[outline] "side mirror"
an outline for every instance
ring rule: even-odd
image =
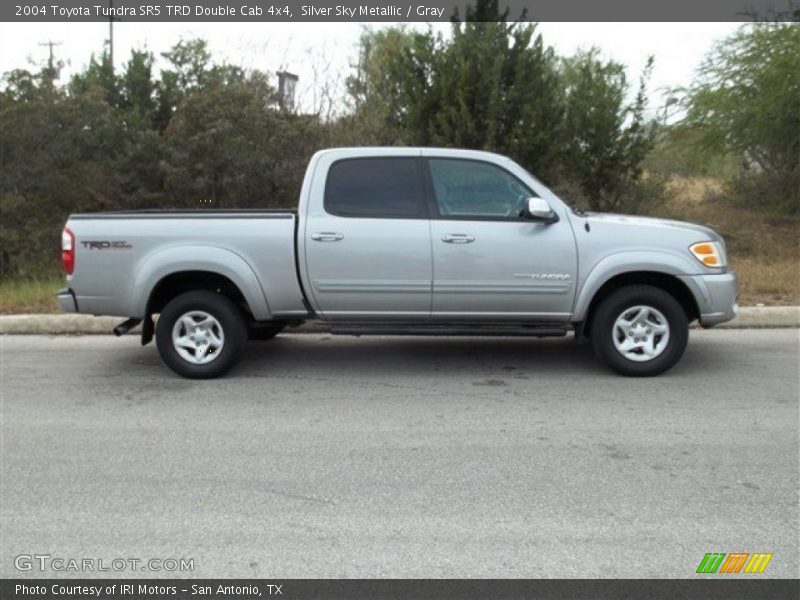
[[[546,224],[556,223],[559,220],[558,216],[544,199],[537,197],[532,197],[527,200],[525,209],[522,216],[528,219],[544,222]]]

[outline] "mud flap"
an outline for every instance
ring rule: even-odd
[[[154,336],[154,324],[151,313],[145,316],[142,325],[141,345],[144,346],[151,342]]]

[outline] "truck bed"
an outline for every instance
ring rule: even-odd
[[[80,312],[141,318],[145,315],[149,295],[163,277],[175,271],[213,272],[229,278],[244,292],[254,318],[261,320],[302,315],[307,313],[297,274],[295,237],[297,225],[297,211],[282,209],[150,209],[144,210],[73,214],[66,224],[76,238],[75,270],[67,280]]]

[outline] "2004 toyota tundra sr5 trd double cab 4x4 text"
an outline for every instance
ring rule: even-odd
[[[63,232],[62,251],[68,286],[57,296],[64,311],[129,317],[114,330],[120,336],[142,321],[142,344],[154,338],[166,365],[182,376],[204,378],[222,375],[236,363],[250,338],[269,339],[285,328],[315,319],[329,324],[332,333],[352,334],[563,336],[571,327],[577,336],[589,336],[598,355],[613,369],[627,375],[655,375],[672,367],[684,352],[691,320],[707,327],[732,319],[736,313],[737,280],[727,268],[723,238],[707,227],[673,221],[573,211],[537,179],[506,157],[478,151],[419,148],[355,148],[321,150],[312,157],[301,189],[298,210],[161,210],[71,215]]]

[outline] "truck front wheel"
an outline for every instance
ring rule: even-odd
[[[683,356],[688,340],[688,318],[683,308],[675,298],[660,288],[648,285],[630,285],[617,290],[602,301],[595,312],[591,326],[591,336],[595,352],[615,371],[628,376],[653,376],[669,370]]]
[[[190,378],[213,378],[225,373],[236,364],[240,358],[248,336],[245,320],[239,308],[228,298],[218,293],[204,290],[197,290],[180,295],[169,302],[159,316],[156,327],[156,341],[159,354],[166,365],[180,375]]]

